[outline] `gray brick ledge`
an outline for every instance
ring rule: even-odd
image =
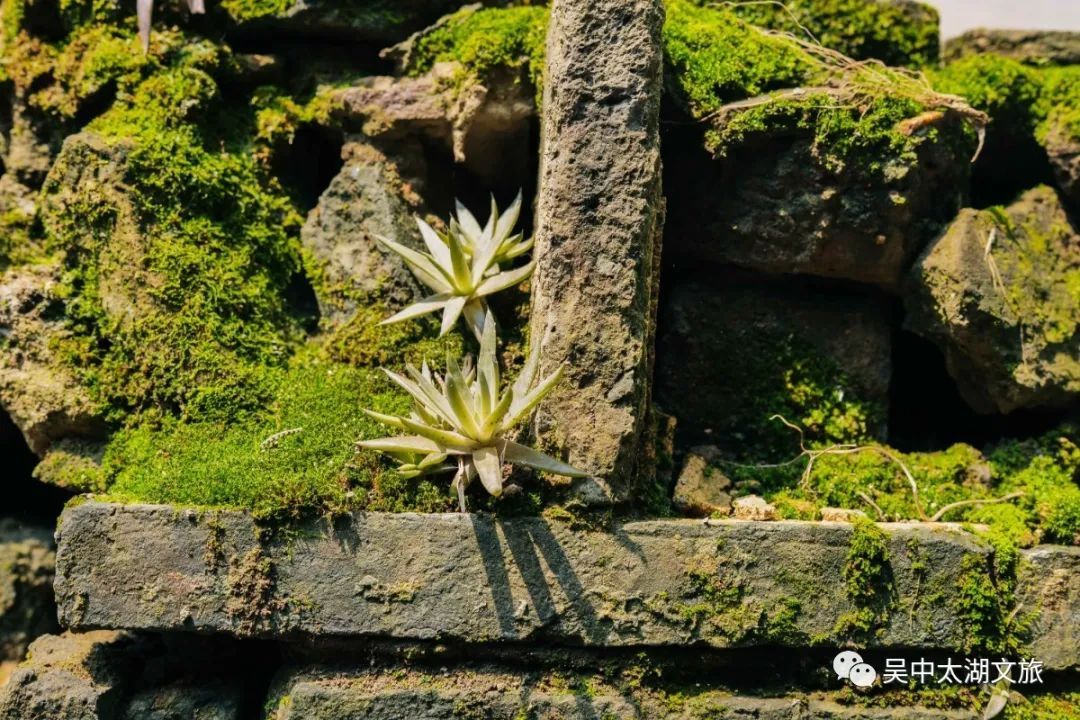
[[[851,638],[837,629],[839,619],[854,609],[841,578],[852,530],[847,523],[660,520],[626,523],[609,532],[586,532],[540,518],[509,518],[456,514],[361,514],[307,524],[270,537],[245,512],[184,510],[166,506],[116,505],[90,501],[65,510],[58,533],[56,590],[62,623],[74,629],[109,628],[217,633],[284,639],[382,637],[406,640],[539,641],[586,647],[680,646],[735,647],[766,643],[838,645]],[[894,609],[877,635],[860,639],[861,645],[960,650],[967,634],[950,603],[967,557],[989,562],[987,545],[956,527],[921,524],[882,524],[889,541]],[[1030,562],[1021,596],[1027,609],[1040,609],[1032,650],[1053,669],[1079,668],[1080,549],[1043,546],[1026,552]]]

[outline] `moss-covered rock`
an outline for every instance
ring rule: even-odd
[[[939,54],[939,16],[937,10],[929,4],[907,0],[797,0],[783,4],[761,3],[735,4],[735,11],[741,18],[757,25],[790,33],[808,39],[813,39],[825,46],[858,60],[877,59],[889,65],[921,67],[936,64]],[[704,5],[710,3],[694,0]]]
[[[1045,180],[1045,154],[1035,137],[1042,106],[1042,78],[1038,71],[1012,59],[992,54],[967,56],[931,74],[934,87],[942,91],[963,97],[974,107],[988,114],[990,121],[985,131],[985,141],[973,168],[973,199],[979,205],[1009,202],[1017,192]]]
[[[975,194],[980,201],[1007,202],[1020,190],[1051,179],[1047,166],[1047,158],[1058,186],[1072,202],[1080,205],[1080,66],[1035,67],[1007,56],[989,53],[964,56],[933,74],[934,85],[942,91],[962,96],[978,109],[987,113],[991,121],[986,131],[985,145],[974,168],[975,179],[985,188]]]
[[[301,266],[294,238],[299,220],[288,200],[245,151],[218,150],[192,120],[205,119],[217,100],[217,82],[200,65],[208,59],[197,46],[185,46],[173,67],[149,76],[126,98],[92,123],[90,132],[70,137],[44,185],[42,217],[49,249],[63,254],[66,319],[75,336],[63,348],[78,374],[116,419],[133,410],[224,418],[258,405],[264,398],[264,368],[282,364],[297,326],[284,293]]]
[[[471,77],[482,81],[494,73],[509,70],[523,70],[539,97],[543,72],[548,9],[541,6],[478,9],[474,6],[467,6],[411,40],[404,53],[402,62],[407,73],[416,76],[429,71],[439,62],[457,62],[463,69],[461,80]]]
[[[962,123],[963,112],[907,74],[882,68],[880,83],[828,64],[788,38],[769,36],[724,10],[695,6],[682,0],[669,4],[665,32],[670,88],[689,114],[705,126],[705,146],[719,162],[709,166],[689,146],[669,155],[669,196],[668,253],[690,261],[720,261],[773,272],[795,272],[853,279],[895,289],[906,267],[939,226],[955,213],[966,190],[968,160],[975,151],[975,136]]]
[[[342,150],[346,162],[309,215],[301,233],[302,244],[309,257],[322,317],[328,322],[341,323],[357,312],[358,305],[376,301],[395,311],[422,297],[420,287],[400,257],[384,249],[375,238],[380,236],[394,239],[411,247],[419,247],[418,232],[408,204],[402,182],[392,161],[369,144],[351,143]]]
[[[1044,82],[1043,105],[1045,116],[1037,130],[1037,138],[1045,149],[1051,165],[1057,185],[1074,208],[1080,208],[1080,64],[1074,66],[1046,69],[1042,71]]]
[[[260,516],[295,516],[314,511],[340,512],[355,509],[445,511],[454,506],[448,483],[432,480],[402,481],[373,453],[356,453],[355,440],[384,436],[384,428],[360,411],[361,407],[392,414],[406,413],[409,405],[378,372],[310,358],[295,360],[292,368],[273,374],[272,399],[260,412],[238,423],[169,421],[159,428],[144,426],[119,431],[106,450],[102,463],[109,495],[126,501],[248,508]]]
[[[978,411],[1007,413],[1018,408],[1064,406],[1074,402],[1080,393],[1080,356],[1075,352],[1080,339],[1080,241],[1056,193],[1046,186],[1029,191],[1011,206],[984,211],[964,210],[946,232],[928,248],[912,270],[905,300],[907,310],[906,327],[936,342],[945,352],[947,367],[968,403]]]

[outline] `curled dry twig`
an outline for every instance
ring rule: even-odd
[[[1002,503],[1024,496],[1025,492],[1017,491],[998,498],[965,500],[952,503],[943,507],[929,519],[932,522],[938,522],[950,511],[963,507]]]

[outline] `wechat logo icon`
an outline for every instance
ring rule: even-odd
[[[862,657],[856,652],[848,650],[838,653],[833,660],[833,668],[839,679],[847,680],[856,687],[867,688],[873,685],[877,678],[877,672],[872,666],[863,661]]]

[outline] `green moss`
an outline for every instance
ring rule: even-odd
[[[883,97],[873,103],[862,112],[836,110],[836,99],[826,94],[811,94],[805,97],[766,103],[737,114],[726,123],[706,133],[707,147],[718,155],[725,155],[729,148],[760,135],[787,134],[800,129],[813,138],[812,153],[823,166],[836,173],[843,172],[854,160],[862,171],[874,176],[887,176],[889,172],[917,162],[916,149],[929,135],[915,136],[897,131],[898,124],[919,114],[925,108],[917,101],[903,97]],[[936,129],[930,132],[936,137]]]
[[[988,114],[992,121],[988,131],[1002,135],[1030,135],[1036,126],[1042,95],[1042,84],[1039,72],[1014,60],[993,54],[970,55],[931,74],[935,89],[964,97],[973,107]]]
[[[345,323],[331,332],[321,341],[328,358],[355,366],[374,367],[400,367],[408,363],[418,367],[424,361],[441,363],[448,352],[460,357],[465,350],[462,336],[456,330],[440,338],[438,321],[430,316],[388,325],[380,323],[393,313],[380,303],[373,302],[358,306],[354,315]]]
[[[842,571],[846,594],[856,609],[838,619],[836,632],[842,634],[852,634],[858,637],[864,637],[887,625],[890,611],[895,602],[895,597],[886,535],[876,524],[866,518],[855,518],[848,553]]]
[[[0,36],[3,40],[4,49],[15,40],[22,28],[26,9],[26,0],[3,0],[0,4]]]
[[[666,56],[677,89],[695,117],[703,117],[716,111],[726,103],[762,94],[775,89],[801,86],[815,71],[815,67],[808,57],[790,42],[766,36],[740,20],[730,11],[698,7],[685,0],[674,0],[667,5],[667,16],[663,31]]]
[[[118,0],[59,0],[59,9],[61,18],[68,29],[72,29],[89,24],[117,23],[125,17],[129,17],[134,8],[127,8]],[[132,23],[127,23],[130,31]]]
[[[1050,131],[1063,132],[1066,138],[1075,141],[1080,141],[1080,66],[1048,67],[1040,71],[1043,79],[1043,92],[1042,113],[1044,118],[1036,132],[1040,140],[1044,142]]]
[[[241,22],[270,17],[275,17],[281,15],[293,5],[292,0],[223,0],[221,7],[234,19]]]
[[[34,478],[73,492],[84,493],[95,493],[103,491],[106,487],[106,480],[100,464],[101,447],[97,444],[73,439],[64,439],[52,445],[47,453],[34,470]]]
[[[354,446],[356,440],[383,436],[385,429],[358,410],[363,407],[386,413],[406,413],[409,404],[376,372],[310,358],[297,358],[289,369],[274,373],[273,399],[259,412],[243,420],[229,423],[168,421],[158,428],[143,426],[120,431],[110,443],[103,460],[109,495],[120,500],[188,505],[250,508],[258,515],[297,515],[310,511],[339,512],[353,509],[443,511],[454,505],[447,484],[438,479],[405,481],[396,476],[380,458],[370,453],[357,453]]]
[[[1027,526],[1038,533],[1044,541],[1080,544],[1080,486],[1076,485],[1080,477],[1080,429],[1068,425],[1034,440],[1004,442],[991,450],[989,459],[996,475],[1002,476],[1001,492],[1025,492],[1024,496],[1017,503],[1017,507],[1024,511]],[[998,524],[1015,538],[1017,534],[1016,518],[1006,518],[1009,522],[1008,527],[998,518]],[[987,522],[995,519],[984,510],[972,513],[972,520]]]
[[[1007,306],[1001,314],[1022,319],[1029,347],[1065,347],[1078,332],[1080,325],[1080,269],[1076,265],[1077,254],[1071,248],[1074,231],[1063,212],[1049,221],[1029,213],[1032,206],[1028,205],[1019,212],[1010,213],[1006,207],[989,207],[984,217],[986,224],[996,226],[997,233],[1008,241],[993,255],[1005,284],[1003,299]],[[1055,203],[1056,198],[1052,189],[1043,186],[1032,191],[1032,197],[1041,197],[1044,202]]]
[[[668,5],[668,20],[663,31],[672,84],[694,118],[713,121],[706,135],[706,147],[719,157],[727,154],[732,147],[761,136],[807,134],[813,139],[813,154],[826,169],[838,173],[850,167],[873,178],[887,177],[916,161],[916,149],[925,142],[936,140],[944,130],[933,126],[920,133],[904,132],[900,123],[925,111],[928,95],[921,83],[892,69],[880,68],[872,78],[855,74],[844,79],[845,95],[819,90],[779,96],[716,119],[716,114],[727,104],[781,89],[836,84],[835,71],[788,38],[769,36],[739,19],[734,12],[710,7],[698,7],[684,0],[677,0]],[[967,137],[962,128],[948,127],[958,137],[952,142],[974,145],[974,137]],[[753,6],[743,11],[767,15],[774,11],[766,6]]]
[[[71,147],[60,156],[43,190],[48,247],[65,257],[64,293],[67,321],[74,335],[60,350],[112,419],[120,420],[135,412],[222,420],[256,408],[268,397],[268,368],[282,365],[299,327],[285,300],[285,290],[301,268],[295,239],[301,219],[275,182],[267,176],[241,144],[237,151],[223,150],[217,124],[206,134],[194,120],[208,121],[218,101],[216,81],[204,69],[209,59],[196,45],[177,55],[174,66],[149,76],[88,127],[106,141],[102,148],[90,142]],[[118,175],[116,185],[68,184],[71,173],[79,177]]]
[[[787,0],[781,7],[779,3],[757,3],[735,4],[734,11],[740,18],[757,25],[782,31],[806,38],[807,31],[821,44],[855,59],[878,59],[889,65],[915,66],[919,67],[937,64],[939,53],[939,19],[937,11],[929,5],[882,2],[867,0]],[[694,0],[706,5],[705,0]]]
[[[418,75],[430,70],[435,63],[453,61],[461,64],[469,76],[481,79],[498,69],[524,70],[540,98],[543,71],[548,9],[544,7],[524,6],[504,8],[463,9],[418,39],[412,52],[407,70],[410,74]]]
[[[280,147],[290,145],[300,127],[310,124],[326,125],[330,123],[330,114],[334,106],[332,95],[328,88],[320,88],[308,101],[300,101],[286,94],[279,88],[272,86],[264,86],[257,89],[252,97],[251,104],[256,110],[255,127],[256,156],[265,162],[270,160],[274,151]]]
[[[52,67],[52,83],[45,88],[34,93],[29,98],[31,105],[66,119],[73,118],[86,101],[105,91],[112,83],[122,88],[139,79],[147,69],[157,63],[155,57],[143,53],[138,41],[129,31],[106,25],[81,27],[72,34],[59,52]]]
[[[1080,489],[1076,479],[1080,470],[1077,428],[1068,424],[1039,438],[1022,441],[1007,441],[989,449],[986,455],[969,446],[960,444],[943,451],[924,453],[904,453],[880,446],[870,446],[856,453],[818,455],[807,482],[801,482],[806,460],[781,467],[746,468],[742,467],[723,468],[734,480],[755,480],[765,488],[766,496],[786,518],[817,519],[821,507],[857,508],[875,514],[862,495],[870,497],[888,520],[919,520],[918,510],[901,464],[910,472],[917,486],[922,507],[929,516],[949,504],[972,500],[988,500],[1015,493],[1023,495],[1004,504],[963,505],[943,516],[944,520],[988,524],[999,536],[1018,546],[1029,546],[1038,542],[1080,543]]]
[[[1013,693],[1002,717],[1006,720],[1080,720],[1080,692],[1062,692],[1032,695],[1027,697],[1022,696],[1018,693]]]
[[[1002,591],[995,582],[993,568],[977,556],[969,556],[962,559],[960,576],[950,596],[950,607],[965,632],[963,651],[1014,652],[1019,649],[1008,629],[1008,615],[1012,609],[1010,601],[1012,597],[1010,593]]]

